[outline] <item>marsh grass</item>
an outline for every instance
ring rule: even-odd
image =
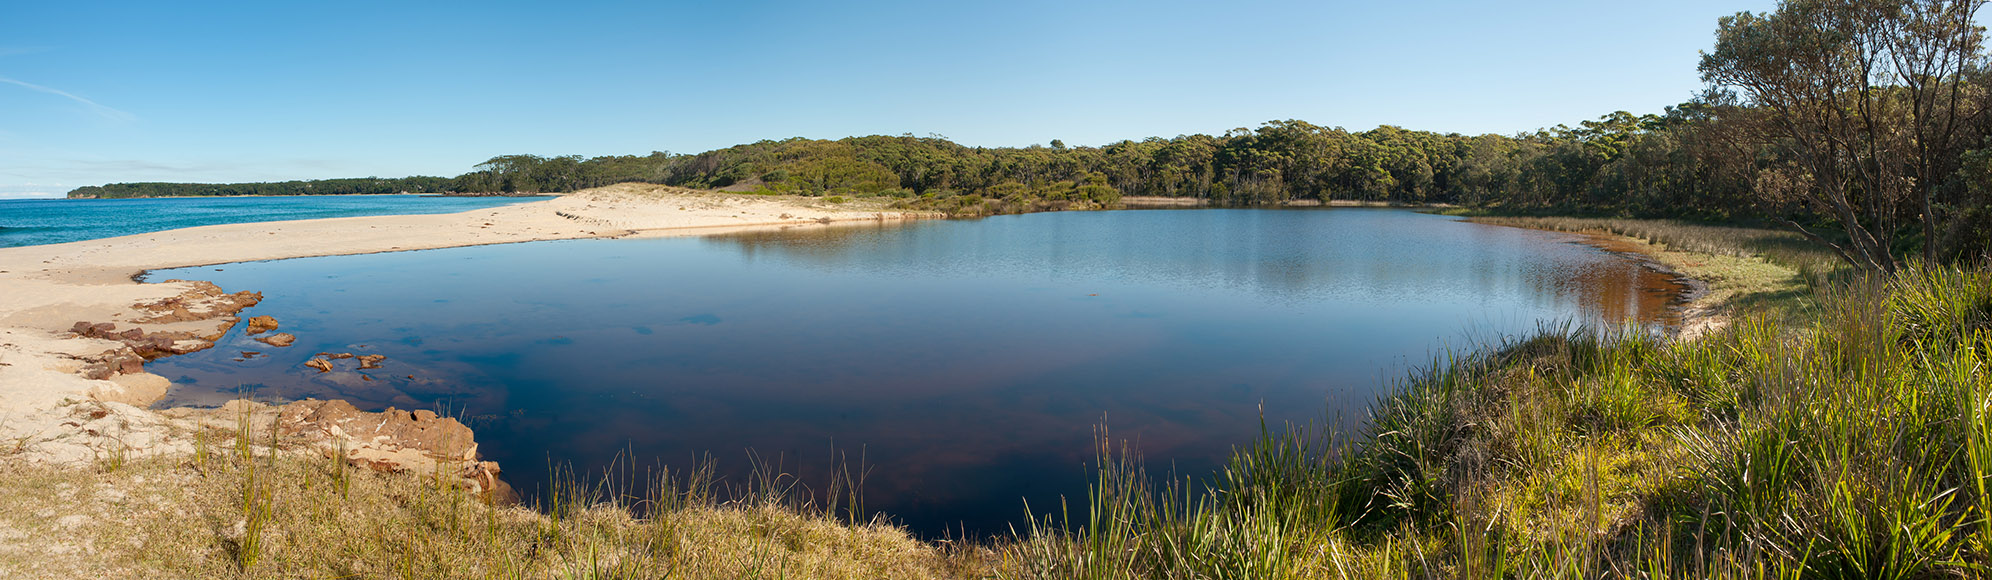
[[[1992,271],[1918,268],[1892,280],[1847,280],[1823,288],[1817,318],[1798,328],[1753,315],[1698,341],[1674,342],[1643,333],[1561,328],[1436,360],[1398,385],[1345,440],[1328,430],[1273,428],[1235,454],[1227,469],[1202,481],[1170,481],[1158,492],[1136,459],[1103,450],[1088,519],[1039,520],[1010,548],[1002,576],[1017,578],[1591,578],[1919,578],[1980,576],[1992,562],[1987,467],[1992,465],[1992,355]]]

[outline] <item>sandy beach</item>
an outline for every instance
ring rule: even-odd
[[[143,371],[144,360],[202,349],[238,322],[237,312],[261,299],[253,288],[219,288],[201,281],[136,282],[134,277],[153,269],[318,256],[374,253],[563,239],[685,236],[767,228],[822,227],[839,222],[891,221],[937,217],[931,214],[885,210],[872,204],[834,204],[813,198],[737,195],[637,184],[624,184],[574,193],[550,200],[452,214],[362,217],[218,225],[61,244],[0,249],[0,458],[68,464],[95,460],[111,450],[138,455],[185,450],[171,438],[172,416],[146,410],[170,385],[165,378]]]

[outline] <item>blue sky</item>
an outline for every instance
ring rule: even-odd
[[[0,3],[0,197],[61,194],[77,186],[129,181],[251,181],[360,176],[455,175],[494,155],[691,153],[767,138],[936,133],[968,145],[1019,146],[1059,139],[1073,145],[1098,145],[1122,139],[1222,131],[1288,118],[1361,130],[1385,123],[1432,131],[1507,134],[1592,118],[1614,111],[1658,112],[1697,93],[1696,54],[1710,46],[1718,16],[1773,8],[1771,0],[1645,2],[1614,0],[1507,3],[1457,1],[979,2],[394,2],[117,3],[21,0]]]

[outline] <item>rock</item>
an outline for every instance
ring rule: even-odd
[[[213,343],[208,341],[196,339],[186,339],[173,341],[167,348],[172,354],[185,354],[207,349],[212,347]]]
[[[278,321],[272,316],[258,316],[248,319],[246,332],[251,335],[259,334],[278,329],[279,325]]]
[[[190,289],[177,296],[154,302],[135,305],[137,309],[151,315],[136,321],[140,323],[155,323],[196,321],[228,316],[259,303],[262,298],[260,293],[244,291],[233,294],[228,294],[212,283],[201,281],[167,280],[163,283],[186,283],[191,285]]]
[[[100,388],[92,390],[92,398],[101,401],[113,401],[140,407],[148,406],[163,397],[171,385],[169,380],[161,376],[144,373],[118,375],[108,379],[118,387],[113,389]]]
[[[270,335],[256,338],[255,340],[277,347],[289,347],[295,342],[295,336],[287,333],[275,333]]]
[[[107,363],[101,362],[96,362],[83,365],[78,371],[78,374],[86,379],[93,380],[105,380],[110,378],[115,375],[112,366]]]
[[[144,361],[143,357],[120,355],[113,358],[114,366],[120,373],[127,374],[136,374],[144,372],[143,365]]]
[[[331,353],[321,352],[316,355],[322,357],[334,360],[346,359],[355,357],[350,353]]]
[[[360,363],[360,369],[375,369],[382,368],[380,362],[388,358],[383,355],[362,355],[357,357]]]
[[[311,368],[318,369],[320,373],[325,373],[333,370],[333,366],[328,360],[321,358],[314,358],[303,364]]]
[[[385,472],[429,474],[441,469],[458,476],[467,490],[492,503],[509,503],[517,501],[513,490],[499,478],[500,471],[496,463],[480,460],[474,434],[458,420],[428,411],[404,411],[392,408],[378,413],[361,412],[346,401],[305,400],[279,407],[278,426],[283,434],[315,442],[328,457],[335,455],[343,444],[346,460],[351,464]]]
[[[129,341],[136,341],[144,338],[144,334],[142,330],[137,328],[131,328],[133,329],[128,329],[117,335],[121,339]]]

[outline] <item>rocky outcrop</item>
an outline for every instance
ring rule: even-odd
[[[472,431],[454,418],[441,416],[427,410],[407,411],[391,408],[378,413],[361,411],[345,401],[304,400],[279,407],[276,420],[279,433],[316,447],[329,457],[337,456],[343,450],[345,460],[351,464],[384,472],[428,475],[443,473],[455,476],[468,491],[491,503],[514,503],[518,498],[510,487],[499,478],[500,470],[496,462],[482,461]]]
[[[93,323],[78,320],[71,328],[71,332],[83,337],[103,339],[122,343],[132,354],[147,360],[202,350],[213,346],[212,342],[195,336],[189,332],[161,332],[147,333],[137,327],[118,332],[114,323]]]
[[[144,324],[207,320],[230,315],[257,304],[264,298],[259,292],[244,291],[231,294],[222,290],[211,282],[170,279],[165,283],[183,282],[190,285],[190,289],[177,296],[153,302],[136,304],[134,308],[143,316],[134,322]],[[213,341],[219,335],[206,338]]]
[[[288,333],[275,333],[269,335],[255,338],[257,341],[277,347],[289,347],[295,342],[296,337]]]
[[[69,331],[81,337],[105,340],[118,343],[118,347],[102,351],[94,355],[74,357],[83,363],[76,371],[81,377],[92,380],[107,380],[122,375],[135,375],[144,373],[144,362],[162,357],[192,352],[212,347],[212,342],[194,337],[190,332],[161,332],[147,333],[137,327],[119,331],[114,323],[93,323],[78,320]]]

